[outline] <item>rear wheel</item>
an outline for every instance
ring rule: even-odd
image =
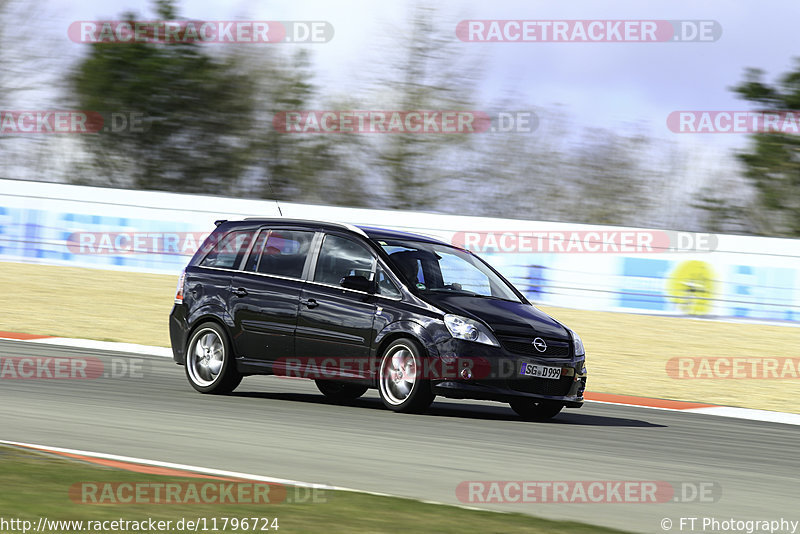
[[[527,398],[520,398],[509,402],[512,409],[524,419],[534,421],[541,421],[553,418],[560,412],[564,405],[556,401],[531,399]]]
[[[367,391],[368,387],[355,384],[351,384],[327,380],[316,380],[315,382],[320,392],[324,394],[328,398],[337,402],[344,402],[354,400],[362,396]]]
[[[385,406],[396,412],[413,413],[422,411],[431,404],[435,396],[431,390],[430,382],[423,377],[423,349],[414,341],[410,339],[399,339],[389,344],[382,354],[378,380],[380,396]]]
[[[191,385],[198,391],[205,393],[223,394],[232,392],[242,380],[241,374],[237,371],[227,335],[217,323],[208,322],[200,325],[193,333],[188,344],[188,348],[185,366],[186,375]]]

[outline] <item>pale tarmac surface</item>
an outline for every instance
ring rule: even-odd
[[[182,368],[169,359],[2,340],[0,357],[93,357],[102,360],[109,370],[114,359],[117,370],[134,361],[142,372],[131,377],[84,380],[0,380],[0,439],[108,453],[331,485],[447,503],[510,511],[556,519],[570,519],[637,532],[661,532],[664,517],[673,520],[671,532],[680,532],[680,517],[755,520],[800,520],[800,426],[632,407],[589,403],[579,410],[566,410],[550,423],[521,422],[506,404],[438,399],[424,415],[395,414],[385,409],[373,389],[349,407],[327,402],[311,381],[248,376],[232,396],[200,395],[189,386]],[[641,504],[499,504],[459,503],[455,488],[463,481],[525,481],[667,481],[673,483],[715,483],[722,493],[712,502]]]

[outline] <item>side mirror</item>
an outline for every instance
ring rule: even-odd
[[[375,283],[362,276],[346,276],[340,280],[340,284],[343,288],[360,291],[368,293],[376,293]]]

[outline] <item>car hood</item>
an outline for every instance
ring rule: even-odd
[[[529,304],[519,303],[504,300],[471,296],[427,293],[424,298],[447,313],[452,313],[480,320],[487,324],[499,335],[518,336],[538,336],[561,340],[569,340],[570,336],[566,328],[560,323],[548,315]]]

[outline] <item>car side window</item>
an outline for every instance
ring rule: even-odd
[[[213,235],[204,243],[203,247],[207,254],[200,263],[200,266],[230,269],[237,269],[251,242],[256,230],[241,230],[239,231],[233,231],[220,238]]]
[[[390,257],[396,268],[395,272],[400,274],[402,279],[416,287],[419,283],[425,283],[425,277],[422,262],[418,256],[417,251],[401,246],[387,246],[383,248],[389,253]]]
[[[264,230],[260,233],[253,253],[248,261],[247,270],[272,275],[294,278],[302,278],[303,270],[314,235],[314,231],[272,229]]]
[[[314,275],[314,281],[327,284],[339,286],[342,279],[347,276],[361,276],[373,281],[376,258],[364,245],[350,239],[330,234],[325,236],[320,252]]]
[[[244,270],[252,272],[256,270],[265,241],[269,235],[270,229],[261,229],[256,237],[256,240],[247,259]]]

